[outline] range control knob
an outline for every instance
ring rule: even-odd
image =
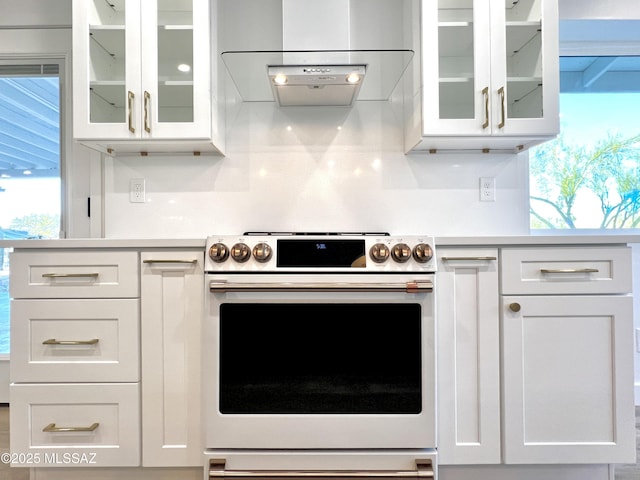
[[[230,253],[232,259],[239,263],[243,263],[249,260],[251,255],[251,251],[249,247],[244,243],[237,243],[232,246]]]
[[[229,254],[229,249],[225,244],[221,243],[215,243],[210,247],[209,252],[209,256],[213,262],[218,263],[224,262],[228,258]]]
[[[403,243],[398,243],[392,247],[391,254],[392,257],[396,262],[403,263],[407,262],[411,257],[411,248],[407,244]]]
[[[432,259],[433,255],[433,251],[429,244],[421,243],[414,247],[413,252],[413,257],[417,262],[421,263],[425,263]]]
[[[385,244],[381,243],[376,243],[370,248],[369,253],[371,259],[376,263],[383,263],[388,260],[390,253],[389,248]]]
[[[254,246],[252,252],[253,256],[258,262],[263,263],[267,262],[272,256],[273,250],[268,244],[261,242]]]

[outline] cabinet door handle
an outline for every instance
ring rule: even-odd
[[[144,128],[147,133],[151,133],[151,130],[149,122],[149,113],[150,95],[148,91],[144,91]]]
[[[489,126],[489,89],[490,88],[486,87],[482,89],[482,94],[484,98],[485,110],[485,120],[483,124],[482,123],[482,128],[485,129]]]
[[[55,433],[62,432],[92,432],[96,430],[99,426],[98,421],[86,427],[59,427],[54,423],[49,424],[42,429],[43,432]]]
[[[584,268],[580,269],[540,269],[541,274],[566,274],[587,273],[595,273],[599,272],[599,269],[593,268]]]
[[[493,261],[497,260],[497,257],[493,256],[466,256],[464,257],[442,257],[443,262],[444,261]]]
[[[196,259],[188,260],[166,259],[147,259],[142,261],[145,264],[152,264],[156,263],[165,264],[169,263],[190,264],[195,264],[199,261]]]
[[[520,311],[521,310],[521,306],[519,303],[515,302],[510,304],[509,303],[509,308],[512,312],[516,313]]]
[[[498,94],[500,95],[501,101],[501,121],[498,125],[499,128],[503,128],[505,125],[506,120],[505,113],[505,87],[503,86],[498,89]]]
[[[64,346],[75,345],[95,345],[99,343],[99,339],[94,338],[90,340],[57,340],[54,338],[43,340],[42,345],[60,345]]]
[[[128,126],[129,130],[131,133],[135,133],[135,128],[133,124],[133,114],[134,100],[135,96],[133,92],[132,91],[128,91]]]
[[[44,273],[41,277],[48,278],[97,278],[99,275],[99,273]]]

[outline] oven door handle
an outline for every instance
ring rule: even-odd
[[[399,478],[432,479],[435,477],[431,460],[427,459],[416,460],[416,470],[347,470],[343,471],[321,470],[260,470],[256,471],[250,470],[225,470],[225,460],[211,460],[209,467],[209,479],[228,478],[303,478],[307,479],[320,478]]]
[[[247,283],[219,281],[210,281],[209,288],[212,293],[245,292],[298,292],[302,291],[307,292],[394,292],[417,293],[427,293],[433,291],[433,282],[429,280],[393,283],[381,282],[372,283],[364,282],[347,282],[343,283],[337,282],[298,282],[294,283],[284,282],[257,283],[247,282]]]

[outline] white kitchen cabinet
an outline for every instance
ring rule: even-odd
[[[500,464],[500,390],[498,256],[497,248],[450,248],[438,248],[437,299],[438,339],[438,454],[440,465],[467,464]]]
[[[210,5],[209,0],[116,0],[107,2],[103,0],[73,0],[73,43],[74,137],[83,143],[112,154],[140,151],[205,151],[220,152],[213,137],[215,123],[212,117],[212,91]]]
[[[204,284],[202,250],[142,252],[141,282],[142,290],[142,388],[143,466],[149,467],[172,466],[203,466],[202,427],[200,412],[200,350]]]
[[[11,385],[11,450],[17,454],[18,466],[45,467],[78,467],[139,466],[140,450],[140,441],[139,383],[104,384],[100,383],[66,384],[39,383]],[[29,463],[20,461],[21,456],[33,460]]]
[[[550,247],[533,250],[512,248],[503,250],[501,259],[502,279],[502,330],[503,368],[504,462],[514,464],[543,463],[583,464],[588,463],[635,463],[635,430],[633,376],[633,320],[630,271],[631,253],[628,247],[591,248],[583,247],[570,248]]]
[[[12,360],[10,366],[10,423],[10,442],[15,466],[48,467],[65,468],[77,459],[82,466],[136,466],[140,464],[140,414],[139,287],[138,252],[122,250],[25,250],[11,252],[12,273],[10,279]],[[24,463],[20,454],[29,455],[35,462]]]
[[[405,141],[405,151],[467,150],[497,150],[518,151],[553,137],[559,132],[558,104],[559,100],[558,4],[556,0],[422,0],[421,5],[421,63],[418,80],[416,71],[412,80],[408,124]]]
[[[139,296],[138,261],[138,253],[131,251],[98,251],[94,250],[74,251],[58,251],[54,254],[46,250],[27,252],[16,252],[11,255],[11,271],[10,292],[11,298],[135,298]]]
[[[139,299],[57,299],[21,300],[12,300],[11,313],[18,320],[12,324],[11,373],[13,381],[28,382],[95,382],[97,378],[105,382],[138,382],[140,377],[139,368]]]

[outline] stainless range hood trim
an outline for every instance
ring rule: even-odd
[[[226,51],[221,53],[222,60],[242,100],[246,102],[276,102],[268,72],[268,67],[274,65],[292,65],[291,59],[296,59],[295,65],[366,65],[366,80],[362,84],[357,96],[357,101],[388,101],[414,56],[414,51],[406,49],[398,50],[352,50],[292,51]]]

